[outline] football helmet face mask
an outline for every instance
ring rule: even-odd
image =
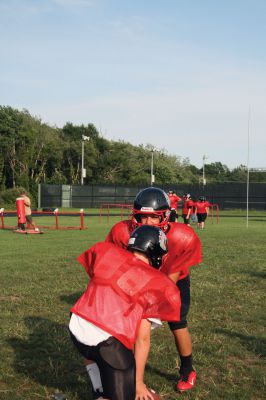
[[[168,251],[168,245],[166,236],[162,230],[157,227],[153,226],[146,225],[142,225],[134,230],[130,236],[127,249],[133,251],[131,250],[135,250],[145,254],[149,258],[151,266],[152,266],[156,269],[159,269],[162,263],[162,258]]]
[[[153,187],[149,187],[140,191],[137,195],[134,202],[132,214],[132,222],[134,227],[140,226],[142,225],[141,218],[142,215],[155,215],[159,217],[160,221],[157,226],[165,231],[167,229],[170,213],[170,203],[169,198],[166,193],[162,190],[158,188]]]

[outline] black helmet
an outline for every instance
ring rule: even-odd
[[[137,195],[134,202],[133,209],[133,221],[137,226],[141,225],[141,220],[140,215],[147,214],[153,214],[157,215],[161,217],[161,221],[158,227],[166,229],[169,218],[170,212],[170,203],[169,198],[165,192],[162,189],[154,187],[150,187],[140,191]]]
[[[202,202],[206,201],[206,197],[204,196],[199,196],[199,201],[203,201]]]
[[[157,269],[161,266],[162,260],[162,256],[168,252],[167,238],[163,231],[157,227],[153,226],[146,225],[142,225],[134,230],[130,236],[127,248],[129,250],[136,250],[146,254],[150,261],[152,266]]]

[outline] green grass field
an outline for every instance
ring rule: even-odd
[[[192,300],[189,323],[194,345],[194,363],[198,376],[197,384],[191,393],[180,395],[173,390],[178,370],[177,358],[173,340],[167,325],[154,331],[152,335],[152,346],[146,373],[146,383],[161,393],[162,399],[176,399],[215,400],[219,399],[242,400],[265,400],[265,316],[266,218],[261,218],[259,214],[250,220],[248,230],[244,214],[241,218],[221,218],[220,224],[207,222],[206,229],[198,232],[203,244],[204,261],[200,266],[192,268],[191,275]],[[90,400],[90,388],[81,360],[70,342],[68,334],[69,309],[85,288],[87,283],[87,277],[81,266],[76,262],[76,257],[95,242],[103,239],[114,222],[118,221],[119,217],[111,217],[108,223],[106,218],[90,217],[87,221],[88,230],[48,230],[42,235],[20,235],[8,230],[0,230],[1,258],[0,276],[1,288],[1,319],[0,398],[4,400],[21,400],[50,399],[52,394],[57,391],[64,392],[69,400]],[[73,225],[73,220],[70,216],[67,225]]]

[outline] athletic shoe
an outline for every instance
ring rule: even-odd
[[[63,393],[58,392],[58,393],[53,394],[52,397],[53,400],[67,400],[67,398],[65,394]]]
[[[183,379],[185,378],[181,375],[179,380],[178,381],[177,386],[177,390],[181,392],[190,390],[195,386],[196,380],[196,370],[195,372],[194,370],[190,372],[187,379]]]

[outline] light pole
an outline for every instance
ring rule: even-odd
[[[83,185],[84,181],[85,176],[86,178],[86,169],[84,169],[84,143],[85,141],[89,141],[90,139],[90,137],[83,135],[82,136],[82,151],[81,168],[81,185]]]
[[[203,155],[203,177],[202,175],[203,186],[207,185],[206,184],[205,171],[205,161],[208,157],[205,155]]]
[[[155,151],[154,147],[151,151],[151,186],[153,186],[154,181],[155,183],[154,168],[154,149]]]

